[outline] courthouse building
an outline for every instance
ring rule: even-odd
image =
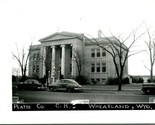
[[[96,45],[94,39],[91,39],[81,34],[66,32],[58,32],[43,38],[38,41],[42,44],[36,45],[34,45],[30,47],[31,51],[29,59],[29,76],[33,77],[34,76],[38,76],[36,77],[42,78],[46,76],[50,77],[51,79],[70,78],[75,78],[80,75],[85,77],[88,81],[89,83],[93,83],[94,81],[101,84],[104,84],[107,78],[110,77],[116,77],[116,73],[115,69],[111,55],[101,48]],[[109,41],[105,38],[101,38],[100,34],[99,33],[99,38],[95,38],[96,41],[101,44],[108,48]],[[128,60],[125,67],[124,75],[128,75]],[[116,39],[113,37],[109,37],[110,41],[116,42]]]

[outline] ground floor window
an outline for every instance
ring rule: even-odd
[[[96,81],[99,85],[100,82],[100,78],[97,78]]]
[[[39,73],[39,65],[33,65],[33,73]]]
[[[106,80],[105,78],[102,78],[102,83],[104,84]]]
[[[95,83],[95,79],[93,78],[91,78],[91,83]]]
[[[94,84],[105,84],[106,78],[91,78],[91,83]]]

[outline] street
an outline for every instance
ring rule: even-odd
[[[105,91],[101,92],[95,91],[93,92],[89,91],[75,92],[69,93],[65,91],[58,91],[54,92],[44,91],[18,91],[18,95],[20,99],[23,99],[25,103],[28,102],[35,102],[33,103],[42,102],[48,102],[52,103],[59,102],[66,102],[64,103],[70,102],[73,100],[89,100],[90,103],[126,103],[145,103],[149,102],[149,99],[153,97],[155,97],[155,95],[145,95],[140,92],[136,94],[122,92],[114,91]]]

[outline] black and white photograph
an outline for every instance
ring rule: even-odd
[[[88,122],[84,120],[89,119],[89,123],[99,123],[105,120],[106,124],[111,117],[110,112],[119,116],[123,112],[132,112],[132,114],[128,115],[123,119],[114,118],[112,122],[121,122],[126,123],[126,118],[132,118],[128,121],[135,121],[137,116],[136,111],[141,118],[141,122],[152,123],[155,106],[155,19],[154,15],[155,9],[155,0],[30,0],[0,0],[0,11],[1,19],[0,23],[2,39],[2,46],[0,46],[2,61],[0,74],[2,81],[1,93],[2,103],[5,102],[0,108],[4,112],[8,111],[12,117],[12,121],[16,123],[25,121],[31,123],[22,117],[21,113],[25,116],[29,115],[33,120],[35,114],[39,115],[37,123],[43,119],[42,123],[50,123],[49,117],[53,118],[53,123],[69,123],[67,115],[76,116],[69,122],[74,123],[73,121],[78,119],[76,117],[80,115],[83,124]],[[19,118],[18,122],[13,114],[18,114]],[[85,113],[94,114],[86,118]],[[59,114],[64,117],[59,122]],[[150,115],[149,120],[145,119],[148,113]],[[102,119],[103,116],[110,117],[107,119]],[[38,114],[47,113],[45,116]],[[106,111],[106,114],[101,114]]]

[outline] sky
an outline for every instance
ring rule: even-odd
[[[138,35],[145,32],[145,23],[148,26],[151,33],[155,30],[155,19],[154,15],[155,9],[155,0],[0,0],[0,13],[1,19],[0,23],[2,38],[3,43],[6,48],[1,48],[4,49],[9,49],[5,46],[9,46],[10,53],[12,52],[17,53],[16,46],[17,43],[19,50],[23,47],[28,48],[32,40],[34,44],[41,44],[37,41],[40,39],[56,32],[66,31],[71,32],[88,34],[93,37],[97,37],[98,30],[103,30],[101,31],[109,37],[111,32],[117,36],[123,33],[124,38],[131,33],[131,32],[142,24],[142,25],[138,30]],[[148,66],[150,65],[147,59],[147,54],[144,52],[131,57],[128,62],[130,75],[149,75],[149,71],[144,67],[144,64]],[[145,48],[144,40],[148,39],[145,33],[140,39],[137,45],[136,49],[140,50]],[[12,67],[19,68],[17,63],[13,58],[12,63]]]

